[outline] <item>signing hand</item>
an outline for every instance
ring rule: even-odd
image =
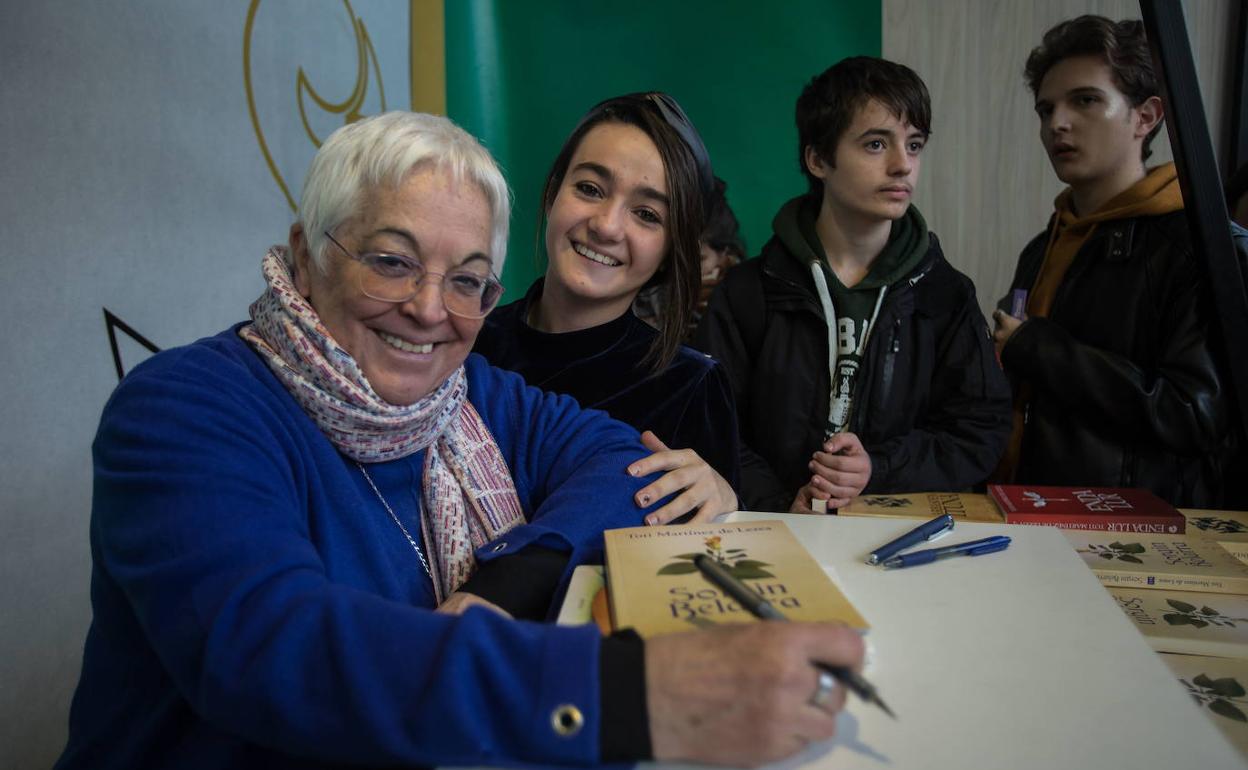
[[[462,615],[469,607],[479,606],[496,612],[506,617],[512,617],[509,613],[491,602],[472,593],[457,591],[449,596],[435,611],[447,614]]]
[[[818,675],[813,661],[859,668],[863,658],[863,644],[857,633],[840,624],[784,623],[759,623],[717,626],[710,630],[658,636],[645,641],[646,692],[654,759],[753,767],[798,753],[810,742],[829,739],[835,732],[836,716],[845,703],[844,687],[838,686],[829,700],[816,707],[811,699],[817,688]]]
[[[1001,353],[1004,346],[1023,322],[1000,309],[996,309],[993,314],[994,325],[993,340],[998,359],[1000,359]]]
[[[658,471],[667,471],[656,481],[638,491],[635,496],[636,505],[643,508],[667,495],[682,491],[665,505],[647,515],[645,520],[648,525],[664,524],[690,511],[698,509],[691,522],[705,522],[720,514],[737,509],[737,497],[731,486],[695,452],[689,449],[671,450],[649,430],[640,434],[643,445],[654,453],[628,466],[628,472],[634,476],[642,476]]]

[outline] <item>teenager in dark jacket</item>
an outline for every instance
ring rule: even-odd
[[[1054,26],[1028,58],[1026,73],[1041,124],[1040,137],[1059,179],[1070,185],[1057,198],[1048,228],[1023,249],[1010,294],[994,315],[1000,357],[1015,386],[1015,428],[999,477],[1034,484],[1146,487],[1180,507],[1218,507],[1222,494],[1222,466],[1229,451],[1227,429],[1232,417],[1219,344],[1211,338],[1212,310],[1210,288],[1193,251],[1173,162],[1146,169],[1150,143],[1161,127],[1163,108],[1142,23],[1085,16]],[[1025,322],[1005,312],[1016,296]]]
[[[773,236],[759,257],[732,269],[712,298],[695,342],[718,358],[729,373],[737,405],[743,450],[741,492],[743,505],[751,509],[808,511],[840,507],[862,492],[957,491],[982,482],[1000,458],[1009,430],[1009,389],[992,352],[987,325],[977,305],[973,284],[946,261],[937,241],[910,200],[930,128],[930,100],[922,80],[904,65],[858,56],[838,63],[808,83],[797,103],[800,158],[811,192],[787,203],[774,218]]]

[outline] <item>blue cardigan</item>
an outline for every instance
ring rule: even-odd
[[[80,683],[71,710],[69,742],[57,768],[309,768],[353,764],[593,763],[599,759],[599,634],[593,627],[567,628],[511,620],[478,608],[458,617],[433,613],[432,589],[410,546],[350,461],[341,456],[234,329],[149,359],[122,382],[105,408],[94,447],[95,483],[91,529],[93,622],[88,635]],[[631,496],[650,479],[632,479],[624,468],[646,453],[633,430],[594,411],[582,411],[571,398],[542,393],[473,354],[466,360],[470,400],[493,433],[510,468],[528,522],[478,551],[483,562],[535,544],[571,553],[569,566],[602,559],[602,529],[642,523]],[[423,454],[375,466],[383,494],[415,535],[418,490],[398,488],[404,478],[418,479]],[[562,738],[552,729],[551,714],[564,703],[577,706],[586,720],[578,733]]]

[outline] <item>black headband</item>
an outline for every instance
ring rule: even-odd
[[[617,104],[628,103],[642,107],[649,106],[674,130],[688,148],[696,166],[704,217],[709,216],[714,196],[714,177],[709,155],[699,134],[683,110],[673,97],[663,92],[638,92],[605,100],[594,106],[579,123],[573,133],[579,131],[582,125],[600,115],[603,110]]]

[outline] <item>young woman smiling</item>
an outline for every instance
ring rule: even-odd
[[[736,419],[729,384],[717,362],[680,344],[697,303],[700,274],[699,236],[714,184],[709,159],[700,137],[677,103],[665,93],[639,93],[609,99],[590,109],[566,140],[547,177],[542,197],[547,269],[520,300],[500,308],[488,317],[474,349],[496,365],[519,372],[531,385],[574,397],[583,407],[601,409],[638,430],[652,454],[627,468],[632,476],[665,470],[663,477],[636,493],[636,502],[643,507],[667,495],[675,496],[645,520],[658,525],[693,511],[699,522],[737,507],[738,456]],[[630,309],[640,290],[657,286],[665,309],[657,330],[638,319]]]

